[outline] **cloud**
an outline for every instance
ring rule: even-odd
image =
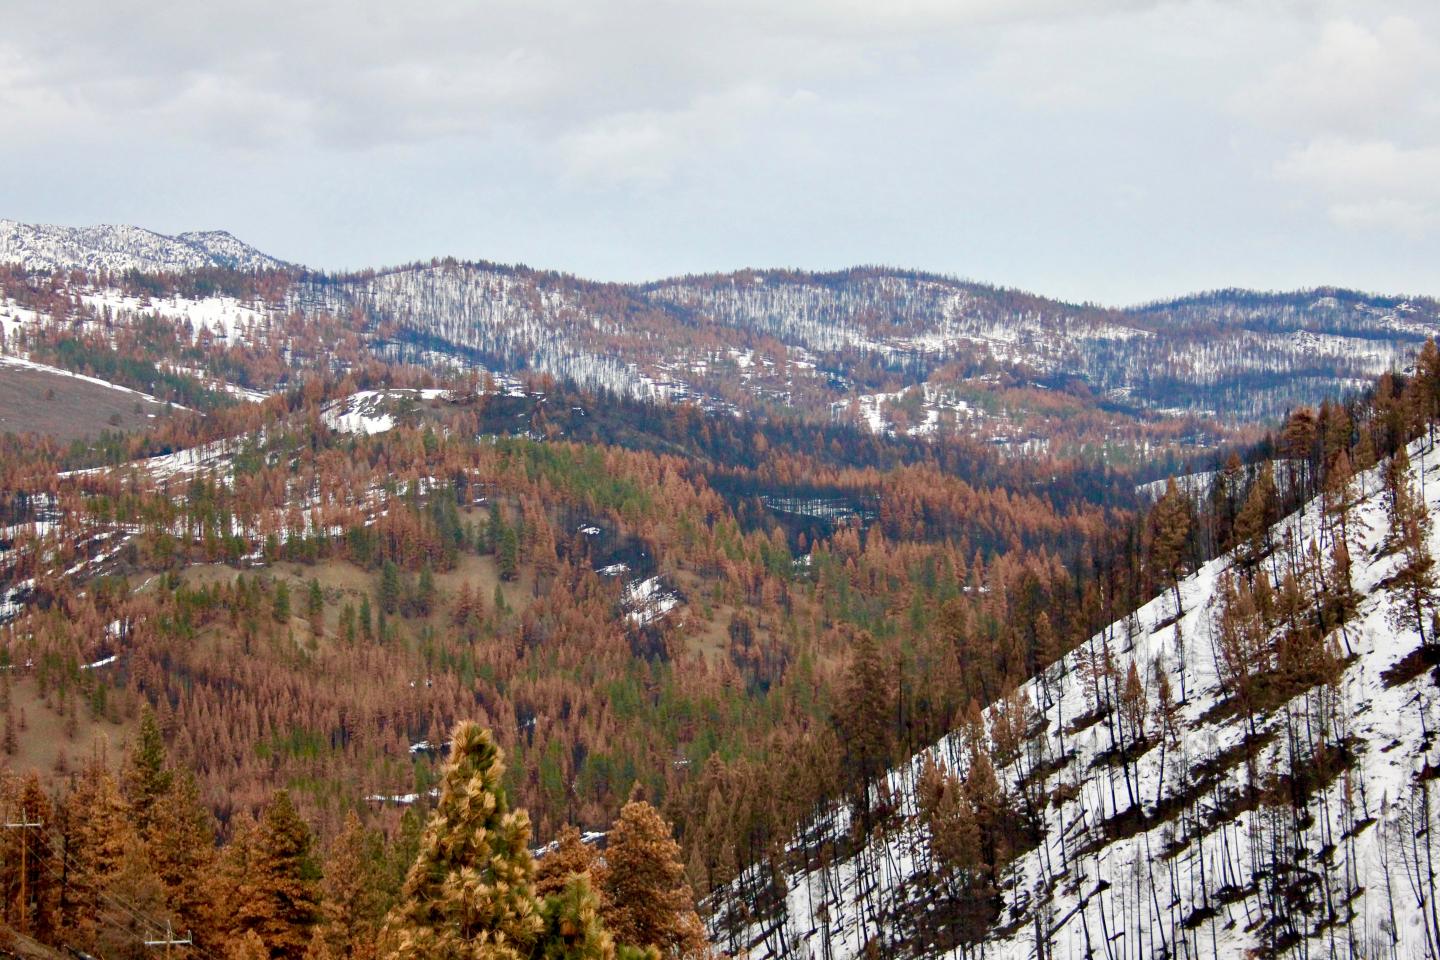
[[[1302,55],[1273,67],[1261,81],[1243,90],[1234,100],[1236,109],[1278,129],[1330,135],[1371,136],[1402,124],[1414,131],[1418,127],[1435,132],[1434,91],[1440,80],[1440,46],[1431,39],[1425,26],[1408,16],[1390,16],[1371,26],[1346,17],[1325,21],[1312,45]]]
[[[1308,186],[1324,198],[1328,215],[1338,225],[1353,227],[1396,229],[1412,235],[1419,235],[1440,224],[1440,146],[1403,147],[1387,140],[1357,141],[1343,139],[1318,139],[1292,151],[1277,164],[1277,173],[1283,178]]]
[[[519,124],[547,135],[618,141],[643,136],[635,118],[680,113],[738,90],[768,89],[778,96],[891,70],[921,47],[967,42],[967,33],[999,24],[1073,18],[1150,6],[1155,0],[734,0],[494,0],[484,3],[442,0],[410,5],[376,2],[257,0],[247,4],[162,2],[117,5],[106,0],[11,0],[0,42],[0,100],[30,116],[64,101],[75,119],[137,119],[173,134],[264,143],[309,139],[348,148],[484,135]],[[227,137],[221,122],[235,117],[243,135]]]
[[[1440,228],[1440,113],[1434,91],[1440,88],[1440,45],[1435,38],[1437,19],[1434,8],[1416,7],[1410,11],[1365,19],[1356,9],[1322,19],[1311,27],[1305,44],[1230,96],[1231,111],[1255,124],[1279,146],[1271,166],[1273,176],[1319,205],[1331,222],[1342,228],[1395,232],[1413,240]]]

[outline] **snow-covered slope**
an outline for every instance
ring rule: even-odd
[[[284,262],[260,252],[224,231],[190,232],[171,237],[131,225],[102,225],[82,227],[30,224],[0,218],[0,263],[17,263],[28,269],[43,270],[71,269],[156,272],[221,267],[247,271],[287,266]]]
[[[1440,950],[1436,863],[1440,861],[1440,744],[1440,678],[1416,628],[1396,616],[1403,603],[1392,581],[1404,558],[1386,545],[1389,529],[1377,470],[1355,481],[1359,500],[1348,525],[1354,587],[1360,599],[1351,618],[1325,638],[1335,681],[1275,687],[1277,674],[1258,674],[1273,700],[1248,721],[1225,671],[1219,615],[1233,569],[1228,559],[1214,560],[1181,582],[1179,617],[1173,593],[1163,596],[1095,637],[1021,689],[1031,706],[1018,758],[1000,772],[1018,810],[1033,809],[1038,840],[1004,869],[998,880],[1000,902],[980,939],[944,935],[956,902],[931,862],[929,830],[919,815],[916,794],[925,755],[888,775],[898,814],[856,846],[847,809],[830,810],[792,843],[780,870],[751,870],[717,901],[711,929],[720,944],[760,957],[832,957],[899,956],[1090,958],[1293,956],[1431,958]],[[1279,583],[1287,556],[1329,555],[1335,534],[1316,503],[1279,524],[1273,536],[1302,546],[1264,560]],[[1440,509],[1440,453],[1419,441],[1410,447],[1412,483],[1432,516]],[[969,754],[962,734],[952,734],[928,753],[965,781]],[[1141,710],[1128,713],[1115,689],[1125,686],[1132,664],[1143,694]],[[1178,705],[1168,734],[1156,708],[1163,673]],[[1428,548],[1436,555],[1440,533],[1431,532]],[[1283,624],[1264,635],[1278,644]]]

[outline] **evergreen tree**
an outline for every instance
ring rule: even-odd
[[[359,625],[362,637],[367,641],[373,640],[374,634],[373,617],[369,593],[362,594],[359,615]]]
[[[129,811],[117,784],[98,755],[90,759],[74,782],[60,812],[64,826],[63,873],[67,880],[59,905],[61,924],[79,944],[91,949],[98,949],[98,928],[104,906],[103,899],[113,879],[120,870],[128,846],[135,837]]]
[[[177,926],[190,931],[202,942],[212,935],[206,922],[208,902],[204,887],[206,878],[215,859],[213,820],[200,799],[199,790],[193,775],[187,771],[173,776],[170,787],[157,804],[147,845],[149,855],[169,906],[175,915]]]
[[[269,949],[271,957],[297,960],[304,956],[314,926],[320,918],[320,870],[313,854],[311,831],[295,809],[287,791],[278,791],[249,841],[249,858],[244,881],[237,892],[234,924],[237,934],[256,933]]]
[[[496,550],[498,570],[501,578],[508,581],[516,579],[518,575],[519,553],[519,540],[515,527],[504,523],[499,531]]]
[[[159,801],[172,787],[173,775],[168,766],[166,750],[160,728],[154,713],[147,704],[142,711],[138,736],[125,757],[121,784],[124,796],[129,805],[133,823],[142,838],[148,841]]]
[[[397,611],[401,597],[401,587],[398,567],[392,560],[386,560],[382,566],[381,578],[379,594],[379,604],[382,612],[386,614],[393,614]]]
[[[289,621],[291,612],[290,603],[290,593],[288,583],[283,579],[276,579],[272,601],[272,619],[277,623],[283,624]]]
[[[696,912],[692,891],[686,880],[679,847],[672,837],[670,826],[648,802],[633,800],[625,805],[609,835],[605,853],[604,894],[606,905],[605,921],[618,943],[658,949],[663,957],[703,957],[707,950],[703,926]]]
[[[562,892],[571,878],[576,875],[589,877],[593,886],[600,887],[604,869],[596,850],[582,840],[580,831],[574,825],[567,825],[561,832],[552,850],[541,857],[537,864],[535,886],[537,895],[543,898]]]
[[[1402,606],[1392,611],[1390,621],[1399,629],[1413,627],[1424,643],[1435,644],[1437,637],[1426,635],[1426,628],[1440,600],[1440,581],[1437,577],[1434,558],[1429,546],[1432,524],[1427,506],[1410,483],[1403,446],[1396,454],[1386,472],[1386,480],[1391,527],[1389,541],[1401,554],[1403,563],[1391,579],[1391,586],[1403,599]]]
[[[422,567],[419,574],[416,595],[416,608],[419,616],[428,616],[433,609],[436,593],[436,589],[432,567],[428,561]]]
[[[341,832],[332,843],[326,865],[323,887],[324,894],[323,925],[319,932],[330,956],[347,960],[368,960],[375,955],[374,939],[383,918],[383,897],[380,873],[383,863],[382,843],[379,836],[363,827],[353,809],[347,816]]]
[[[586,874],[570,874],[560,891],[547,897],[542,912],[545,928],[540,948],[535,955],[538,960],[613,960],[616,954],[614,940],[601,920],[601,901]]]
[[[318,637],[323,633],[324,594],[318,579],[312,578],[308,587],[307,602],[307,615],[312,626],[312,634]]]
[[[503,786],[504,768],[502,755],[489,733],[473,722],[462,722],[456,729],[437,807],[426,829],[419,854],[405,882],[402,902],[387,918],[384,935],[386,954],[401,960],[517,960],[529,956],[540,937],[544,925],[532,887],[533,866],[529,850],[530,822],[524,810],[510,811]]]
[[[1161,585],[1173,589],[1177,612],[1182,612],[1179,581],[1183,572],[1191,530],[1193,523],[1190,499],[1180,492],[1175,480],[1172,476],[1167,482],[1165,493],[1150,512],[1147,522],[1150,545],[1150,563],[1152,574]]]
[[[1270,531],[1277,518],[1278,503],[1272,468],[1267,461],[1263,466],[1236,518],[1234,530],[1237,558],[1241,566],[1249,570],[1254,568],[1270,549]]]
[[[0,894],[3,898],[4,917],[10,926],[21,933],[46,941],[52,938],[59,922],[58,881],[61,875],[51,839],[56,828],[54,811],[40,783],[38,775],[32,771],[20,783],[7,783],[6,807],[11,821],[37,825],[5,830],[0,851]]]
[[[855,637],[851,661],[846,677],[842,701],[838,710],[837,723],[854,776],[853,788],[860,807],[862,821],[868,826],[870,814],[869,787],[887,768],[890,757],[893,697],[891,693],[890,670],[882,658],[877,643],[868,631],[859,631]]]

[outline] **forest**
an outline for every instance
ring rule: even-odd
[[[147,429],[64,445],[34,437],[0,437],[0,676],[9,854],[0,866],[8,927],[38,943],[112,956],[189,933],[197,956],[272,957],[398,951],[463,956],[477,944],[430,944],[430,904],[457,848],[494,841],[505,849],[481,884],[496,914],[465,929],[507,928],[516,956],[703,955],[709,929],[740,931],[783,900],[782,868],[792,856],[838,857],[847,847],[790,847],[840,804],[856,813],[854,843],[894,822],[894,806],[875,794],[887,770],[955,730],[967,731],[963,785],[950,768],[925,772],[926,818],[948,824],[932,853],[953,894],[945,936],[961,944],[995,920],[995,878],[1039,840],[1033,815],[1002,783],[1028,728],[1014,691],[1087,642],[1223,552],[1269,558],[1268,530],[1288,510],[1395,452],[1435,417],[1440,368],[1428,344],[1413,377],[1386,374],[1364,393],[1293,410],[1279,428],[1229,452],[1188,463],[1217,478],[1197,501],[1174,487],[1153,503],[1134,488],[1160,468],[1186,465],[1170,445],[1144,475],[1096,457],[1008,454],[981,436],[893,434],[776,407],[757,412],[650,398],[539,372],[503,377],[388,361],[340,314],[269,314],[238,332],[163,322],[122,323],[104,307],[84,306],[63,278],[8,277],[27,306],[73,322],[26,327],[16,343],[43,361],[106,376],[178,405]],[[651,860],[632,868],[682,897],[654,922],[626,916],[625,837],[635,835]],[[1247,577],[1233,585],[1237,625],[1273,608],[1285,582]],[[199,289],[285,301],[295,277],[281,272]],[[1280,694],[1236,675],[1237,709],[1265,712]],[[1286,661],[1307,678],[1325,676],[1325,659],[1307,647]],[[229,387],[265,387],[265,399],[244,403]],[[1318,612],[1322,628],[1344,613],[1343,597]],[[1258,641],[1236,625],[1236,658]],[[470,807],[490,808],[491,827],[468,821]],[[1083,414],[1047,398],[1058,422]],[[1097,671],[1107,692],[1130,682]]]

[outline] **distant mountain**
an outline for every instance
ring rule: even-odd
[[[17,263],[31,270],[83,269],[90,271],[176,272],[209,268],[220,268],[247,271],[283,267],[287,264],[246,244],[224,231],[188,232],[172,237],[130,225],[104,225],[80,227],[28,224],[0,219],[0,263]]]
[[[1425,337],[1440,331],[1440,305],[1431,300],[1379,296],[1327,289],[1278,294],[1230,290],[1126,309],[1079,305],[947,277],[883,268],[861,268],[835,273],[748,271],[635,285],[597,283],[559,274],[491,264],[439,261],[397,269],[329,278],[297,287],[297,302],[333,311],[358,309],[389,337],[437,353],[482,360],[503,370],[538,368],[594,386],[676,398],[708,398],[743,405],[759,400],[818,409],[857,401],[876,430],[910,432],[934,430],[943,417],[965,421],[997,411],[976,397],[976,384],[997,382],[1084,394],[1081,402],[1138,412],[1258,421],[1360,386],[1386,370],[1403,368]],[[906,389],[918,391],[909,416],[903,415]]]
[[[1124,309],[1072,303],[941,275],[872,266],[827,273],[773,270],[679,277],[643,284],[605,283],[521,266],[441,259],[398,267],[333,275],[297,271],[294,281],[266,284],[267,312],[356,323],[375,353],[448,371],[479,366],[499,374],[544,373],[632,396],[696,403],[709,410],[786,410],[862,422],[876,432],[902,435],[959,432],[1022,451],[1042,450],[1061,437],[1066,448],[1109,456],[1118,448],[1147,450],[1160,422],[1165,444],[1209,447],[1216,432],[1271,420],[1289,409],[1359,389],[1387,370],[1403,370],[1426,337],[1440,333],[1440,304],[1431,299],[1382,296],[1328,288],[1284,293],[1223,290]],[[76,229],[0,222],[0,258],[36,269],[175,271],[222,267],[244,271],[285,265],[223,232],[165,236],[127,225]]]

